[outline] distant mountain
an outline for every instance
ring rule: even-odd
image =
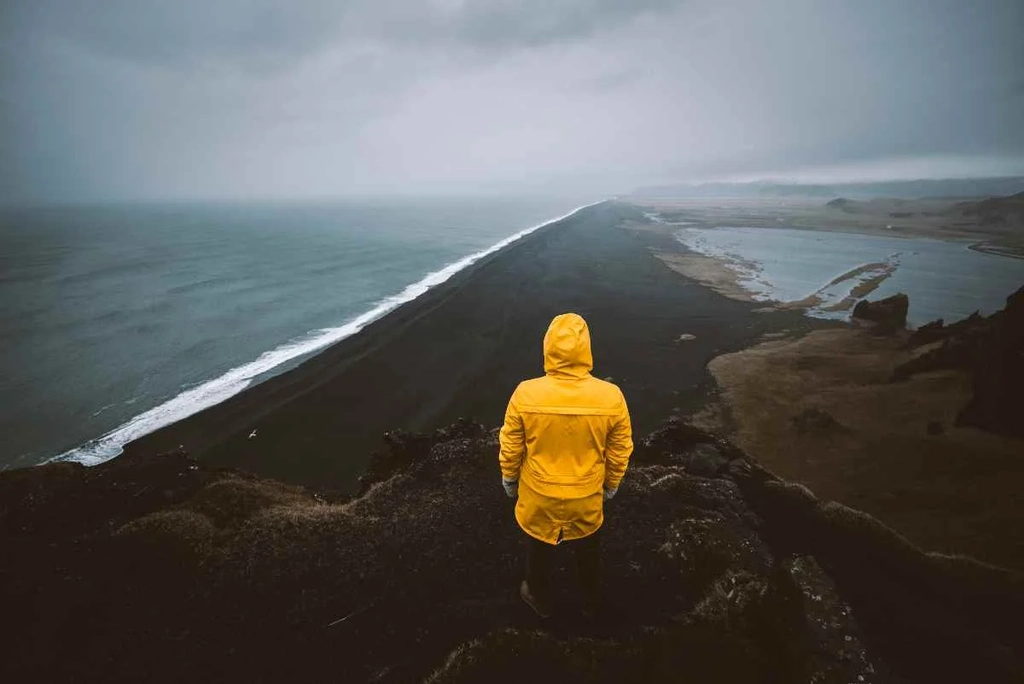
[[[1012,195],[1024,191],[1024,177],[1012,177],[945,179],[928,179],[869,183],[846,184],[833,186],[839,191],[836,196],[842,195],[865,198],[882,197],[909,199],[929,198],[984,197]]]
[[[930,198],[966,198],[1013,195],[1024,191],[1024,177],[1010,177],[946,179],[925,179],[855,183],[817,184],[779,183],[773,182],[678,184],[641,187],[633,191],[632,196],[651,198],[676,198],[680,199],[710,197],[750,198],[755,197],[836,197],[864,199],[881,197],[907,199]]]
[[[976,217],[982,225],[1005,224],[1024,224],[1024,191],[1013,195],[1005,197],[994,197],[979,201],[957,203],[956,208],[963,215],[969,217]]]
[[[844,214],[843,220],[851,220],[855,214],[862,220],[896,230],[905,230],[909,226],[939,231],[953,230],[982,239],[971,248],[984,252],[1024,259],[1024,191],[1009,196],[984,198],[979,200],[959,201],[955,198],[929,198],[913,200],[894,198],[853,199],[842,197],[827,202],[824,207],[838,218],[838,214]]]
[[[714,182],[716,183],[662,185],[639,188],[633,191],[632,195],[643,197],[683,198],[724,197],[801,196],[822,197],[836,196],[832,187],[825,185],[758,182],[748,183],[736,183]]]
[[[1024,191],[1009,196],[993,197],[977,200],[955,202],[952,198],[934,198],[917,201],[890,197],[866,199],[854,199],[847,197],[840,197],[829,201],[825,205],[828,209],[849,214],[859,214],[897,218],[908,218],[916,215],[923,216],[939,216],[954,219],[970,219],[975,225],[1011,228],[1015,226],[1024,226]]]
[[[825,207],[832,210],[837,210],[852,214],[886,215],[893,218],[908,218],[916,214],[927,215],[948,214],[954,205],[954,200],[947,198],[940,198],[911,199],[888,197],[875,197],[868,199],[854,199],[846,197],[839,197],[826,203]]]
[[[858,204],[853,200],[844,197],[840,197],[826,203],[826,207],[843,211],[850,213],[855,213]]]

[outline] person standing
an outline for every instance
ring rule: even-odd
[[[541,618],[551,615],[548,582],[555,546],[565,543],[575,548],[580,581],[584,596],[584,613],[593,614],[599,602],[599,533],[604,517],[604,502],[615,496],[626,471],[633,448],[631,424],[625,399],[618,386],[591,376],[593,361],[589,329],[582,316],[569,312],[553,318],[543,340],[544,376],[520,382],[510,398],[499,437],[499,461],[505,494],[517,499],[514,518],[527,536],[527,575],[520,585],[520,596]]]

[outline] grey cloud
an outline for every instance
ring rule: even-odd
[[[353,43],[366,42],[424,48],[469,48],[487,52],[500,52],[580,39],[638,16],[668,9],[678,4],[680,0],[558,0],[463,2],[459,0],[305,0],[296,3],[277,0],[182,0],[175,2],[132,0],[38,0],[15,13],[20,29],[41,40],[53,35],[74,42],[87,49],[112,58],[159,64],[187,63],[209,59],[236,62],[246,67],[286,66],[293,61],[318,52],[336,42]]]
[[[182,0],[178,2],[28,0],[0,5],[0,199],[318,195],[372,192],[454,192],[532,188],[617,192],[639,183],[876,163],[887,158],[943,159],[963,159],[962,174],[990,168],[1024,168],[1024,105],[1020,66],[1024,61],[1024,5],[1016,0],[857,0],[708,0],[621,2],[602,0],[491,2],[372,0],[281,2],[266,0]]]
[[[299,12],[288,3],[272,2],[267,0],[212,2],[193,0],[174,2],[119,0],[84,0],[80,1],[40,0],[20,9],[15,25],[8,27],[24,40],[33,42],[64,41],[95,54],[115,59],[152,64],[195,63],[210,59],[259,60],[292,59],[322,48],[334,35],[343,3],[315,2],[305,4]]]
[[[531,0],[527,2],[506,1],[468,4],[448,14],[439,23],[443,28],[437,34],[447,40],[485,47],[510,47],[539,46],[587,37],[601,30],[623,24],[639,16],[668,10],[680,4],[680,0],[639,0],[631,3],[618,0],[567,0],[563,2],[552,2],[545,0]]]

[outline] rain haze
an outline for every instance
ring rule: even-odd
[[[376,0],[284,2],[227,1],[4,2],[0,27],[3,158],[0,201],[17,202],[166,198],[274,198],[376,194],[432,194],[552,191],[611,193],[652,182],[761,177],[866,178],[1024,174],[1024,3],[1014,0],[716,2],[656,0],[625,2],[602,0],[495,2]]]

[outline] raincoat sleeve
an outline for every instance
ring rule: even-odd
[[[504,422],[499,434],[500,451],[498,456],[503,479],[509,481],[515,481],[519,479],[522,462],[526,452],[525,441],[525,432],[521,415],[515,403],[516,396],[514,392],[506,410]]]
[[[624,397],[621,398],[621,412],[613,418],[614,422],[612,428],[607,437],[605,455],[605,475],[604,488],[610,490],[614,490],[618,488],[628,466],[628,462],[633,450],[632,432],[630,418]]]

